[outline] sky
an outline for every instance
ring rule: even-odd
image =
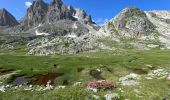
[[[87,13],[91,15],[93,20],[98,24],[102,24],[106,21],[112,18],[122,10],[127,7],[136,7],[146,11],[153,10],[170,10],[170,0],[63,0],[63,2],[67,5],[71,5],[75,7],[84,9]],[[21,19],[26,13],[26,9],[32,4],[33,0],[0,0],[0,8],[4,8],[6,9],[15,16],[17,20]],[[53,0],[44,0],[45,2],[49,3]]]

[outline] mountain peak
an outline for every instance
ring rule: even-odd
[[[9,13],[5,8],[1,8],[0,11],[0,13]]]
[[[34,0],[32,6],[38,6],[36,7],[46,5],[48,5],[42,0],[36,0],[35,2]]]
[[[45,2],[42,0],[35,0],[35,2]]]
[[[14,16],[10,13],[4,8],[3,8],[1,9],[0,10],[0,26],[11,26],[18,25],[18,23]]]
[[[139,13],[143,14],[142,13],[145,15],[144,11],[140,10],[139,8],[133,7],[128,7],[124,9],[120,12],[123,13],[136,13],[134,12]]]
[[[148,35],[154,31],[155,29],[154,25],[150,22],[146,15],[144,11],[143,11],[138,8],[133,7],[130,7],[126,8],[119,13],[114,19],[114,26],[116,30],[120,30],[120,31],[123,35],[133,37],[140,36],[144,36]]]
[[[62,1],[63,0],[54,0],[49,4],[46,3],[42,0],[35,0],[32,5],[28,8],[27,13],[23,20],[22,19],[21,23],[25,28],[26,30],[30,28],[34,27],[40,24],[49,23],[54,23],[60,20],[70,20],[74,21],[79,20],[83,21],[85,23],[93,23],[91,17],[83,10],[78,9],[73,7],[64,5]]]
[[[0,11],[8,11],[4,8],[1,8]]]
[[[123,10],[141,10],[139,8],[135,7],[127,7]]]
[[[62,6],[61,5],[63,4],[62,0],[53,0],[52,3],[54,5]]]
[[[46,3],[42,0],[37,0],[32,2],[34,3],[28,8],[26,16],[24,18],[23,23],[28,25],[28,27],[35,26],[33,25],[38,25],[40,23],[45,21],[45,16],[48,10],[48,4]]]

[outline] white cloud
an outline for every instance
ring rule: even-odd
[[[26,7],[28,8],[33,4],[31,2],[25,2]]]
[[[108,21],[108,18],[98,18],[94,20],[97,24],[101,26],[106,22]]]

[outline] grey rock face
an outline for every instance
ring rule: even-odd
[[[166,35],[170,33],[170,11],[147,11],[149,12],[144,12],[148,15],[147,16],[152,23],[156,26],[156,28],[159,32],[160,33],[164,35]]]
[[[60,0],[53,0],[52,3],[52,5],[54,5],[58,7],[61,7],[63,4],[64,3]]]
[[[62,1],[60,0],[54,0],[49,4],[46,3],[42,0],[36,0],[36,2],[35,0],[29,9],[28,7],[27,14],[21,22],[21,26],[24,27],[26,27],[25,30],[28,29],[38,26],[39,24],[50,23],[56,23],[57,21],[64,20],[73,20],[71,21],[81,20],[85,22],[86,23],[93,23],[91,17],[92,16],[87,15],[84,10],[79,9],[71,7],[73,6],[68,6],[64,5]]]
[[[40,33],[41,32],[50,33],[50,35],[60,36],[64,36],[72,33],[77,36],[84,35],[90,32],[89,31],[86,27],[85,27],[78,21],[64,20],[60,20],[55,23],[50,23],[52,24],[47,23],[42,26],[41,25],[38,29]]]
[[[51,22],[50,23],[56,22],[63,19],[67,19],[74,20],[73,16],[72,15],[73,12],[70,11],[67,6],[63,5],[63,4],[61,0],[55,0],[49,5],[49,9],[46,17],[47,22]]]
[[[30,7],[30,8],[27,9],[27,13],[23,20],[21,21],[21,25],[29,28],[39,24],[42,23],[44,23],[46,21],[45,17],[48,10],[48,5],[44,2],[42,1],[44,0],[36,0],[38,1],[33,1],[33,3]]]
[[[86,22],[84,23],[89,23],[87,22],[92,23],[93,23],[91,17],[92,16],[87,15],[84,10],[77,8],[75,8],[74,16],[78,18],[78,19],[82,19]]]
[[[4,9],[0,9],[0,26],[11,26],[18,25],[18,23],[14,16],[7,11],[7,10],[3,8]]]
[[[158,31],[161,35],[159,38],[160,41],[162,41],[160,42],[164,44],[167,49],[170,49],[170,11],[149,11],[145,12],[147,14],[147,16],[152,23],[156,26],[156,30],[158,30]]]
[[[115,29],[119,31],[122,34],[126,36],[134,37],[139,36],[146,36],[153,32],[154,32],[155,28],[153,24],[149,21],[144,11],[141,10],[137,8],[127,8],[125,9],[119,14],[115,17],[114,21],[114,25]]]

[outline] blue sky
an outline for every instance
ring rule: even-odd
[[[72,5],[72,6],[84,9],[86,12],[92,16],[93,20],[95,20],[98,24],[102,24],[104,21],[112,18],[123,9],[131,6],[140,8],[140,9],[148,11],[149,10],[170,10],[170,0],[63,0],[63,2],[67,5]],[[5,8],[15,16],[18,20],[22,18],[25,15],[26,11],[27,8],[25,3],[28,2],[32,2],[34,0],[0,0],[0,8]],[[48,3],[52,1],[53,0],[43,0]],[[29,3],[27,3],[28,6]]]

